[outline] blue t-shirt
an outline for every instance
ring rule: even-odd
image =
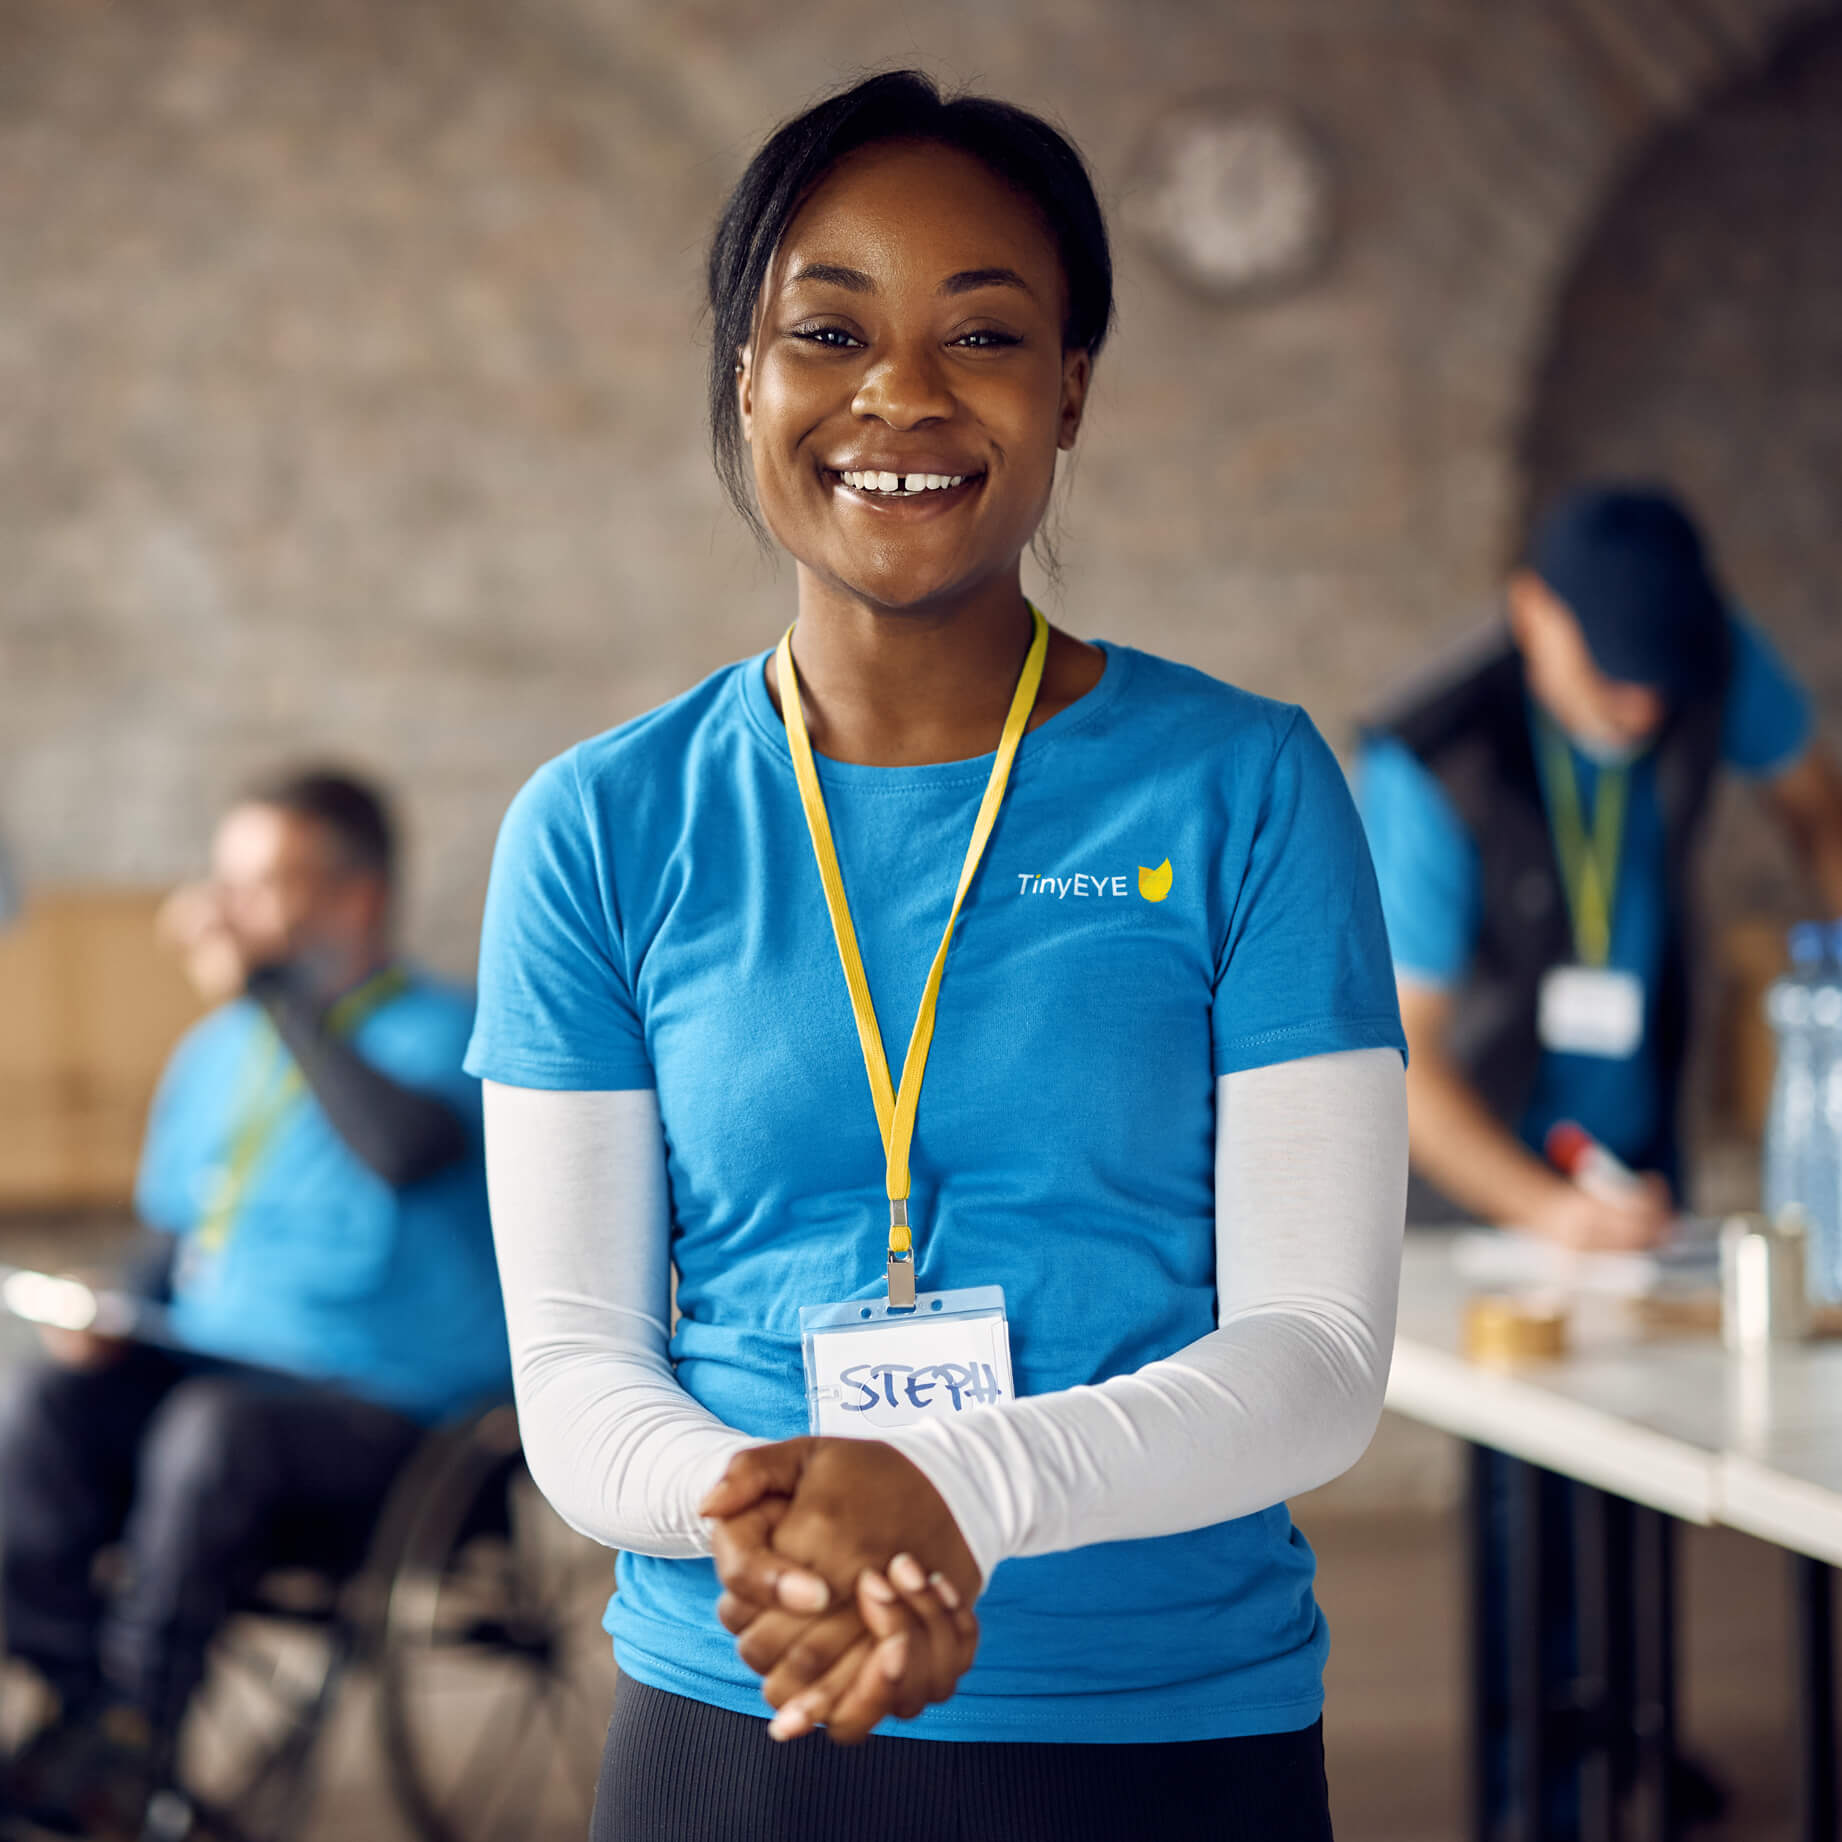
[[[172,1322],[187,1344],[200,1351],[340,1384],[354,1394],[428,1420],[510,1392],[509,1353],[492,1246],[481,1149],[479,1084],[461,1069],[473,1011],[468,993],[415,976],[407,988],[364,1020],[352,1040],[359,1055],[393,1079],[442,1098],[467,1126],[470,1147],[464,1159],[415,1184],[395,1190],[350,1151],[309,1093],[301,1091],[266,1142],[222,1246],[210,1251],[197,1239],[246,1121],[285,1064],[276,1061],[274,1031],[258,1004],[241,999],[210,1014],[178,1046],[165,1071],[151,1111],[137,1188],[137,1210],[150,1226],[185,1238],[176,1265]]]
[[[1398,739],[1377,736],[1365,743],[1358,764],[1358,800],[1374,857],[1395,964],[1402,977],[1437,989],[1454,987],[1466,970],[1482,924],[1480,867],[1476,845],[1437,779]],[[1654,1032],[1646,1028],[1644,1044],[1628,1059],[1544,1051],[1529,1104],[1516,1128],[1530,1146],[1539,1147],[1556,1120],[1575,1119],[1622,1157],[1639,1158],[1654,1141],[1667,1103],[1664,1074],[1650,1049]],[[1722,759],[1748,777],[1769,778],[1794,763],[1812,735],[1809,701],[1769,641],[1748,620],[1730,619],[1733,645],[1722,727]],[[1668,939],[1666,841],[1652,758],[1645,756],[1632,765],[1608,964],[1642,980],[1653,1021]],[[1571,752],[1584,811],[1591,817],[1599,770],[1576,749]]]
[[[985,860],[963,909],[942,988],[911,1166],[920,1287],[1003,1286],[1021,1394],[1098,1382],[1175,1352],[1215,1327],[1213,1080],[1223,1073],[1319,1053],[1402,1043],[1379,906],[1358,819],[1335,761],[1305,716],[1128,648],[1108,647],[1100,685],[1025,737]],[[680,1384],[726,1423],[767,1440],[807,1431],[798,1320],[802,1305],[878,1296],[884,1283],[884,1161],[864,1068],[783,730],[756,658],[550,763],[519,794],[501,833],[486,911],[472,1071],[511,1086],[657,1090],[668,1152],[678,1309],[671,1350]],[[1326,1637],[1313,1597],[1311,1551],[1282,1506],[1192,1533],[1001,1563],[980,1606],[983,1643],[956,1697],[891,1730],[942,1739],[1150,1741],[1298,1729],[1318,1714]],[[899,1065],[991,764],[991,758],[889,769],[821,760],[818,767],[881,1028]],[[719,1588],[710,1562],[623,1555],[608,1624],[625,1674],[739,1712],[762,1713],[758,1686],[713,1614]],[[1141,896],[1139,874],[1169,865],[1167,894]]]

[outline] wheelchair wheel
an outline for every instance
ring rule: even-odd
[[[453,1439],[422,1481],[420,1500],[406,1516],[374,1633],[387,1764],[401,1805],[426,1842],[580,1842],[587,1831],[615,1677],[611,1648],[599,1622],[612,1581],[613,1555],[564,1526],[538,1492],[524,1463],[511,1408],[491,1411]]]
[[[181,1736],[180,1773],[187,1794],[161,1793],[149,1811],[149,1835],[187,1842],[291,1842],[305,1822],[313,1794],[313,1772],[327,1719],[353,1657],[353,1632],[340,1615],[336,1586],[304,1573],[266,1580],[264,1602],[238,1612],[212,1646],[209,1673],[191,1707]]]

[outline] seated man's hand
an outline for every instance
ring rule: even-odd
[[[91,1372],[110,1367],[122,1357],[129,1346],[121,1340],[88,1330],[41,1324],[39,1328],[42,1344],[50,1358],[61,1367],[78,1371]]]
[[[155,918],[155,934],[160,943],[179,956],[187,977],[201,999],[210,1004],[223,1003],[242,994],[250,967],[249,956],[230,925],[220,892],[211,882],[184,884],[167,896]]]
[[[976,1564],[944,1502],[921,1472],[891,1447],[868,1441],[805,1438],[750,1450],[738,1456],[703,1507],[716,1521],[714,1552],[726,1591],[718,1612],[727,1627],[740,1634],[739,1653],[764,1677],[764,1695],[779,1711],[770,1731],[787,1739],[822,1722],[840,1744],[862,1739],[886,1714],[908,1717],[951,1694],[976,1652],[978,1629],[969,1607],[980,1585]]]

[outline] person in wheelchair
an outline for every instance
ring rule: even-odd
[[[405,966],[393,948],[393,834],[379,794],[341,773],[300,771],[252,788],[219,823],[209,880],[176,893],[160,925],[214,1009],[178,1046],[163,1076],[147,1128],[136,1200],[153,1251],[131,1283],[166,1304],[172,1347],[50,1332],[48,1358],[17,1376],[0,1413],[0,1582],[7,1652],[35,1667],[56,1695],[56,1715],[8,1763],[0,1809],[72,1833],[139,1835],[149,1797],[170,1778],[177,1731],[217,1626],[260,1573],[283,1563],[352,1570],[388,1488],[429,1424],[510,1389],[509,1358],[485,1195],[478,1082],[461,1072],[472,998]],[[118,1550],[106,1593],[95,1585],[102,1550]]]

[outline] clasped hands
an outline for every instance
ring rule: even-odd
[[[877,1441],[805,1436],[740,1452],[699,1509],[712,1524],[714,1558],[724,1592],[716,1609],[745,1663],[762,1677],[764,1698],[777,1710],[768,1728],[774,1739],[793,1739],[823,1724],[835,1743],[859,1743],[886,1716],[909,1718],[953,1693],[976,1651],[979,1627],[971,1609],[981,1585],[977,1564],[945,1502],[920,1470],[894,1448]]]

